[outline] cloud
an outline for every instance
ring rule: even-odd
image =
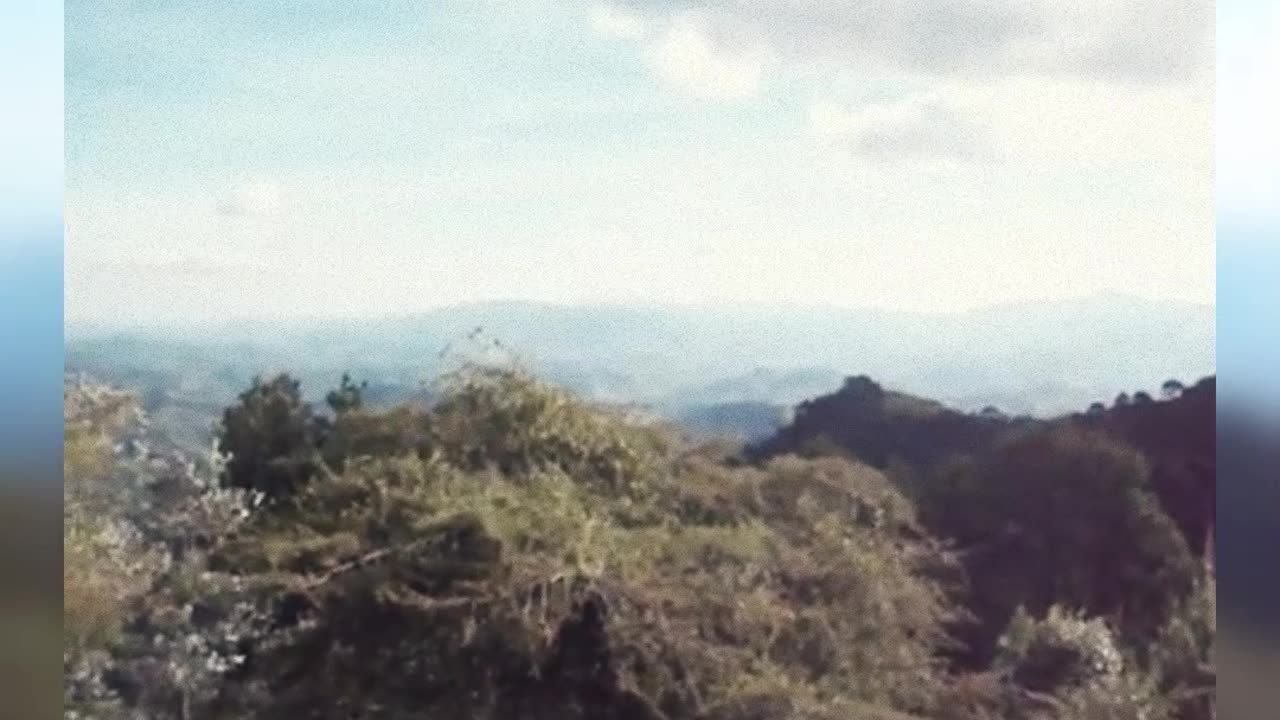
[[[767,50],[755,43],[744,43],[734,47],[719,43],[708,31],[702,19],[694,14],[685,14],[674,19],[662,37],[648,49],[647,60],[657,75],[678,90],[690,96],[708,99],[739,100],[757,95],[768,56]]]
[[[216,210],[218,214],[230,216],[265,216],[277,213],[282,208],[282,199],[280,189],[275,183],[264,181],[243,184],[233,188],[217,201]]]
[[[1106,168],[1131,175],[1157,155],[1170,183],[1198,190],[1211,175],[1194,147],[1211,142],[1202,121],[1212,102],[1214,5],[1207,0],[1100,0],[1085,5],[1042,0],[614,0],[595,25],[597,34],[637,38],[650,71],[674,91],[703,100],[727,102],[755,99],[772,78],[785,90],[804,90],[826,99],[810,107],[809,122],[815,136],[866,161],[929,160],[949,162],[1038,161],[1091,173]],[[910,94],[907,100],[885,101],[874,97],[872,87]],[[1180,153],[1197,155],[1194,162],[1168,166],[1164,160]],[[1075,153],[1064,156],[1037,138],[1042,134]],[[1171,120],[1181,115],[1192,118],[1181,126]],[[1123,128],[1111,119],[1139,122]],[[1153,109],[1170,115],[1142,116]],[[1020,96],[1029,91],[1040,105]]]
[[[819,94],[808,110],[808,125],[812,138],[829,159],[864,178],[882,176],[888,163],[916,173],[900,179],[905,184],[925,183],[920,167],[936,166],[941,175],[967,179],[969,188],[978,188],[990,174],[1016,184],[1003,189],[1020,203],[1067,208],[1083,201],[1095,208],[1100,198],[1141,204],[1151,216],[1169,225],[1196,226],[1187,236],[1201,236],[1200,226],[1211,229],[1214,195],[1214,99],[1212,88],[1164,86],[1131,87],[1096,81],[1027,78],[982,83],[965,80],[940,81],[889,100],[862,95]],[[992,192],[975,191],[994,201]]]
[[[985,127],[948,104],[933,93],[908,96],[900,100],[874,103],[854,108],[848,108],[832,101],[817,101],[810,107],[810,127],[819,137],[836,140],[852,149],[857,154],[880,162],[913,159],[974,161],[994,158],[996,149]]]
[[[1105,0],[1084,6],[1047,0],[867,0],[848,2],[813,0],[757,0],[751,3],[732,0],[621,0],[629,9],[656,19],[671,18],[696,10],[726,39],[743,38],[764,39],[772,49],[792,62],[835,61],[871,71],[935,76],[1014,75],[1069,76],[1138,83],[1178,81],[1212,68],[1214,3],[1204,0]]]
[[[645,36],[647,28],[643,18],[632,12],[620,9],[612,5],[597,5],[591,11],[590,17],[593,30],[598,34],[605,37],[628,39],[639,39]]]
[[[1067,74],[1110,82],[1153,85],[1185,83],[1212,74],[1214,67],[1214,3],[1201,0],[1178,2],[1170,0],[1113,0],[1099,4],[1092,13],[1060,11],[1053,37],[1058,47],[1046,43],[1037,49],[1037,59],[1044,72],[1059,67]]]
[[[122,261],[97,261],[78,258],[73,262],[67,263],[69,273],[72,269],[80,275],[120,275],[139,272],[198,275],[231,274],[262,269],[264,265],[253,257],[225,256],[214,256],[193,251],[190,256],[176,255],[172,253],[155,256],[142,256]]]

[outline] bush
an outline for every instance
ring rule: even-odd
[[[1194,594],[1179,606],[1167,624],[1161,630],[1150,652],[1150,663],[1159,682],[1161,692],[1175,701],[1175,717],[1179,720],[1213,720],[1216,701],[1216,673],[1215,666],[1216,626],[1216,582],[1211,575],[1200,582]]]
[[[995,665],[1017,684],[1034,692],[1047,693],[1114,681],[1123,671],[1124,663],[1111,630],[1099,618],[1087,619],[1078,614],[1066,612],[1060,606],[1052,606],[1044,620],[1037,621],[1019,607],[998,644],[999,651]]]
[[[845,707],[892,717],[891,711],[925,711],[933,706],[942,676],[936,657],[948,611],[935,570],[947,564],[944,553],[915,526],[913,508],[878,471],[846,460],[779,458],[762,468],[728,468],[681,449],[676,441],[587,405],[518,373],[487,371],[450,378],[440,401],[422,421],[432,429],[432,449],[425,453],[392,443],[346,462],[343,471],[261,512],[214,554],[214,567],[244,574],[249,584],[273,598],[281,626],[255,646],[252,672],[227,690],[227,696],[259,698],[266,716],[298,716],[360,707],[385,718],[411,711],[441,718],[594,717],[697,718],[717,707],[723,712],[770,683],[796,688],[797,708]]]
[[[1058,720],[1158,720],[1168,717],[1168,703],[1159,695],[1151,677],[1123,654],[1113,633],[1104,621],[1054,606],[1038,621],[1021,609],[1014,616],[1000,641],[995,668],[1010,684],[1011,714],[1016,717],[1046,717]]]

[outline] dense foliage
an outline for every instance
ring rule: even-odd
[[[797,414],[797,425],[831,417],[841,430],[792,453],[781,440],[745,459],[722,446],[691,444],[665,428],[591,405],[513,368],[469,367],[440,379],[431,403],[375,409],[363,401],[364,388],[345,377],[324,408],[312,408],[290,376],[256,381],[224,415],[215,458],[199,465],[156,443],[128,397],[93,386],[67,385],[67,717],[138,718],[603,718],[659,720],[1106,718],[1211,718],[1213,588],[1152,491],[1145,457],[1100,429],[1037,428],[1003,438],[1006,420],[985,412],[981,432],[962,427],[969,417],[887,397],[866,379],[848,383],[841,397],[873,398],[881,418],[816,402]],[[924,447],[919,439],[903,443],[883,417],[906,417],[973,449],[964,457],[899,458]],[[1006,539],[1008,545],[985,555],[976,546]]]
[[[987,625],[988,634],[970,635],[974,650],[980,651],[1019,604],[1043,614],[1056,602],[1115,619],[1131,641],[1150,639],[1178,600],[1191,592],[1198,570],[1185,542],[1150,487],[1147,463],[1139,453],[1111,438],[1069,426],[1021,434],[1000,443],[977,460],[959,459],[940,467],[922,495],[926,503],[925,516],[932,527],[943,529],[967,548],[966,562],[972,581],[972,604]]]

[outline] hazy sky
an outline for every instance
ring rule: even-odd
[[[821,0],[552,2],[92,2],[69,0],[66,6],[66,311],[68,321],[398,312],[479,299],[799,302],[937,310],[1107,291],[1208,302],[1214,301],[1214,8],[1207,0],[1109,0],[1081,4],[1042,0]],[[1258,43],[1280,41],[1274,14],[1263,21],[1223,17],[1223,30]],[[1232,176],[1241,205],[1266,196],[1267,186],[1247,169]],[[1276,156],[1275,141],[1237,154],[1238,167]],[[1217,89],[1246,96],[1259,78],[1235,78]]]

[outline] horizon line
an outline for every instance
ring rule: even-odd
[[[485,308],[520,307],[551,310],[577,310],[600,309],[660,311],[699,310],[779,310],[848,313],[890,314],[919,317],[964,316],[1004,310],[1102,301],[1123,302],[1182,307],[1189,309],[1216,309],[1216,295],[1213,301],[1199,301],[1181,298],[1155,297],[1129,292],[1104,291],[1071,296],[1032,298],[1000,301],[951,310],[902,308],[884,305],[863,305],[785,301],[715,300],[698,301],[616,300],[609,299],[564,301],[521,298],[516,297],[457,301],[419,309],[385,312],[247,316],[129,321],[83,320],[63,317],[64,339],[71,335],[179,330],[183,329],[230,330],[238,326],[257,327],[274,324],[296,327],[318,324],[401,321],[452,311]]]

